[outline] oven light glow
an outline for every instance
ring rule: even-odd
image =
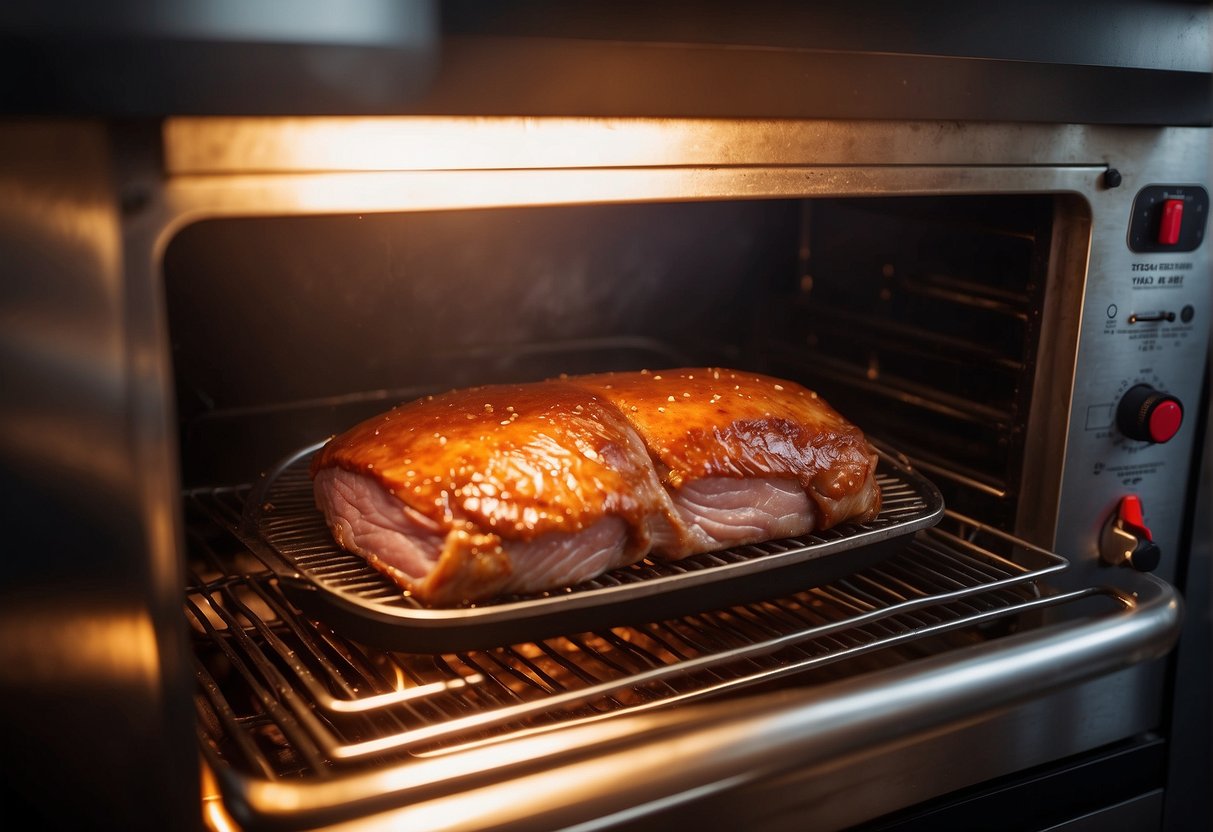
[[[164,131],[169,203],[183,215],[204,204],[210,213],[358,213],[682,198],[711,198],[739,186],[734,177],[721,173],[742,155],[750,160],[775,159],[786,142],[777,125],[686,119],[471,118],[410,117],[255,118],[192,117],[168,119]],[[769,183],[751,166],[741,187],[765,194]]]
[[[659,199],[687,189],[682,183],[686,174],[681,171],[602,170],[546,171],[528,171],[416,173],[408,174],[379,173],[300,177],[294,190],[298,208],[307,211],[399,210],[403,199],[410,208],[435,210],[514,205],[572,204],[583,202]]]
[[[725,129],[708,122],[694,120],[642,119],[377,117],[285,118],[192,117],[169,119],[164,128],[166,164],[171,174],[282,172],[531,169],[567,167],[617,167],[722,163],[728,160],[738,128]]]
[[[735,185],[727,174],[704,169],[670,168],[662,169],[605,169],[343,173],[216,177],[188,176],[174,178],[165,193],[170,207],[182,222],[216,215],[342,214],[468,209],[504,206],[545,205],[674,199],[694,194],[696,198],[711,198],[722,194]],[[766,181],[758,172],[749,171],[755,195],[766,194]]]

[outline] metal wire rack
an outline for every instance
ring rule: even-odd
[[[326,778],[386,761],[441,754],[479,744],[771,685],[836,678],[1003,635],[1034,612],[1100,592],[1053,593],[1039,579],[1066,568],[1065,559],[955,515],[905,540],[898,553],[842,579],[780,598],[625,627],[606,628],[480,650],[433,654],[378,650],[348,639],[299,611],[282,591],[277,576],[231,531],[248,495],[247,487],[193,491],[186,499],[190,557],[185,609],[193,634],[200,739],[211,766],[259,778]]]
[[[216,519],[230,525],[278,574],[286,594],[307,612],[327,621],[350,638],[385,649],[445,652],[494,646],[502,642],[538,640],[581,630],[674,617],[784,594],[787,587],[820,585],[885,558],[900,538],[939,522],[945,506],[936,487],[891,452],[882,451],[875,475],[883,496],[880,513],[869,521],[845,523],[793,538],[745,545],[673,561],[654,557],[609,571],[579,584],[526,595],[508,595],[444,608],[424,605],[364,560],[338,546],[316,506],[309,467],[318,443],[290,455],[253,485],[238,523],[229,516]]]

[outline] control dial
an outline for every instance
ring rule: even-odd
[[[1132,439],[1153,443],[1165,443],[1174,437],[1179,430],[1183,420],[1183,407],[1178,398],[1158,390],[1148,384],[1138,384],[1127,391],[1117,405],[1117,426],[1124,435]]]

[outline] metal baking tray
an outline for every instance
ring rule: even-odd
[[[532,595],[511,595],[455,607],[426,607],[361,558],[338,547],[314,501],[309,466],[313,454],[325,443],[319,441],[292,454],[254,483],[237,533],[277,576],[285,592],[304,611],[351,638],[379,648],[435,653],[502,646],[609,627],[671,618],[769,598],[827,583],[880,561],[899,549],[907,536],[938,523],[945,510],[939,490],[894,452],[881,448],[876,477],[882,491],[882,511],[867,523],[846,523],[808,535],[736,547],[674,561],[647,558],[580,584]]]

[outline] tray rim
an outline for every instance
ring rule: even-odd
[[[240,523],[241,536],[278,562],[271,565],[279,578],[294,584],[296,588],[321,593],[331,602],[338,601],[345,610],[380,623],[423,629],[515,623],[530,618],[550,618],[564,613],[617,605],[620,601],[639,601],[699,588],[744,576],[748,577],[790,568],[841,552],[870,547],[883,542],[904,537],[937,524],[944,515],[945,508],[942,496],[935,484],[913,468],[906,456],[874,442],[880,461],[923,499],[926,508],[914,517],[876,529],[864,529],[837,539],[817,542],[740,561],[616,585],[572,591],[570,587],[511,601],[479,603],[456,607],[402,607],[390,603],[367,599],[315,576],[265,534],[261,524],[270,515],[262,507],[272,499],[273,487],[289,469],[309,459],[328,442],[328,438],[304,446],[285,456],[255,483],[249,494]],[[340,547],[333,541],[335,551],[365,563],[365,559]]]

